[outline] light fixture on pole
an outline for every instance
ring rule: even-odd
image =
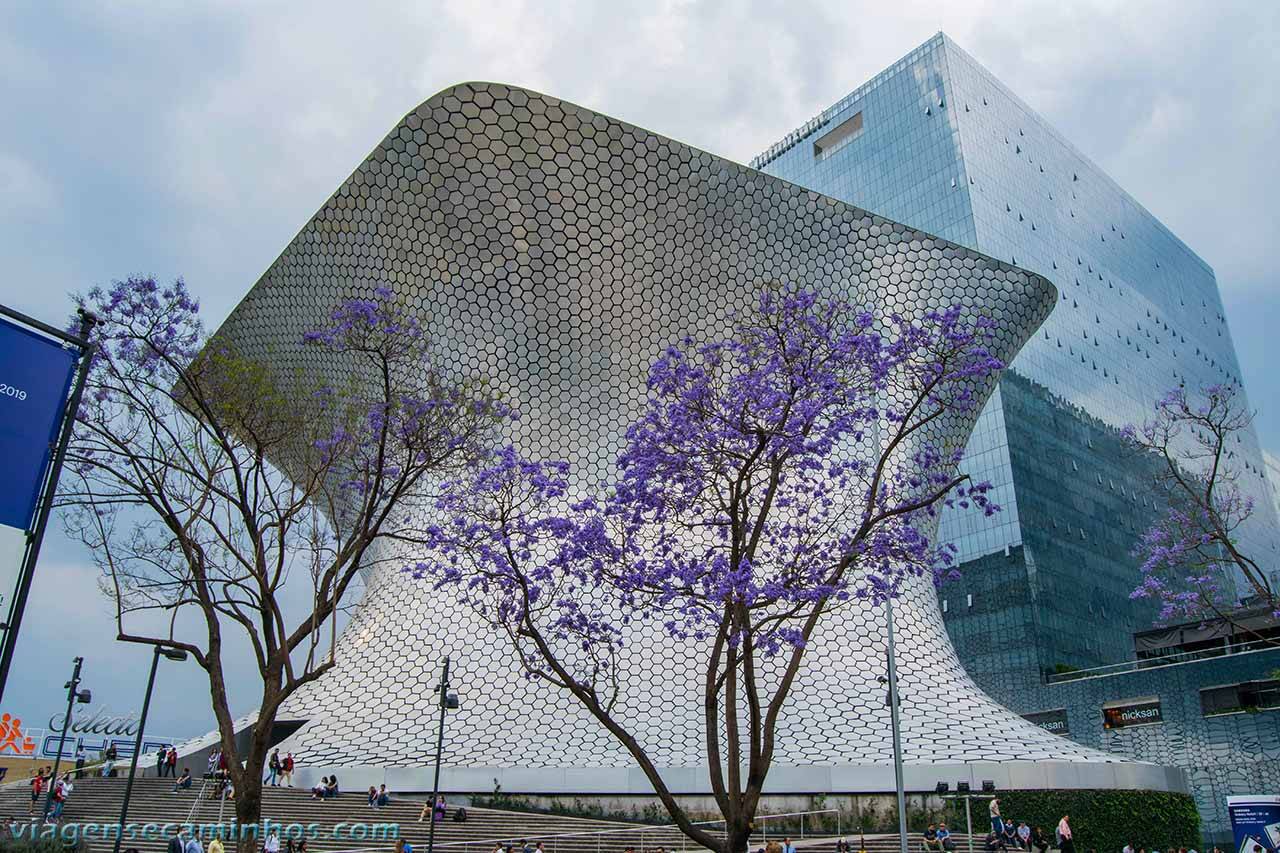
[[[73,707],[76,703],[87,704],[92,700],[91,691],[87,689],[81,690],[79,688],[83,657],[76,656],[74,662],[72,678],[64,685],[67,690],[67,708],[60,736],[58,749],[52,773],[51,783],[46,798],[42,815],[42,821],[47,821],[48,813],[52,804],[52,797],[57,786],[58,772],[61,758],[65,749],[65,742],[71,727]]]
[[[427,849],[427,853],[433,853],[435,825],[435,808],[439,793],[440,768],[441,769],[445,712],[460,707],[457,695],[449,692],[450,657],[445,655],[440,682],[436,689],[439,699],[439,718],[433,789],[429,804],[430,820]]]
[[[973,840],[971,810],[971,785],[969,781],[964,780],[956,782],[956,794],[951,798],[962,799],[965,805],[966,827],[966,832],[968,840],[968,853],[973,853]],[[942,797],[949,798],[946,792],[948,785],[944,782],[937,782],[937,791]]]
[[[153,658],[144,698],[123,799],[119,823],[115,837],[113,853],[120,853],[121,842],[126,822],[131,793],[135,777],[139,755],[142,747],[143,736],[159,660],[161,656],[174,661],[182,661],[187,659],[188,655],[186,651],[180,649],[166,648],[156,644],[153,648]]]

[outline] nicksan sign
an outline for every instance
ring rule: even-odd
[[[105,708],[99,708],[73,717],[68,734],[122,736],[135,736],[138,730],[138,718],[132,714],[122,715],[113,715]],[[52,715],[47,724],[50,731],[62,732],[66,713]]]
[[[1138,726],[1158,724],[1163,722],[1160,698],[1152,696],[1108,703],[1102,708],[1104,729],[1111,730]]]
[[[1041,728],[1054,734],[1065,736],[1070,733],[1068,717],[1065,708],[1053,710],[1023,714],[1023,718],[1035,724]]]

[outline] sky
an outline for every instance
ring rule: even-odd
[[[1270,368],[1277,319],[1274,262],[1280,175],[1274,161],[1280,146],[1280,4],[1249,2],[1027,2],[1023,0],[699,2],[680,0],[590,2],[183,2],[128,0],[94,3],[5,2],[0,17],[0,302],[57,324],[69,313],[68,293],[135,274],[185,278],[215,327],[326,198],[407,111],[448,85],[467,80],[500,81],[540,90],[743,163],[941,29],[1015,91],[1215,268],[1263,446],[1280,451],[1280,373]],[[54,524],[40,563],[3,710],[41,727],[61,706],[72,657],[82,655],[95,704],[123,714],[139,706],[151,653],[115,641],[111,609],[86,554]],[[164,661],[148,731],[185,737],[211,728],[206,682],[194,665]],[[233,667],[235,711],[252,707],[250,670],[241,658]]]

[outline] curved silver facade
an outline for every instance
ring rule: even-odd
[[[404,118],[292,241],[218,332],[236,348],[290,370],[341,371],[298,341],[338,301],[386,285],[421,315],[445,360],[464,374],[487,376],[522,412],[512,438],[528,455],[567,459],[584,483],[610,475],[626,424],[640,411],[647,367],[663,346],[687,334],[705,338],[725,335],[730,312],[748,306],[766,281],[793,282],[881,310],[918,316],[927,309],[960,303],[996,321],[998,355],[1009,361],[1053,308],[1057,291],[1043,278],[767,175],[551,97],[503,85],[473,82],[441,92]],[[338,667],[289,702],[280,717],[309,721],[284,743],[306,767],[347,767],[346,785],[361,781],[360,768],[414,768],[431,763],[435,726],[431,691],[442,654],[451,653],[462,707],[448,718],[446,787],[487,791],[494,775],[515,781],[506,790],[631,790],[637,778],[628,755],[571,697],[524,678],[506,647],[445,593],[388,569],[370,574],[362,602],[338,642]],[[930,582],[911,586],[897,608],[906,759],[928,776],[936,765],[971,765],[1025,787],[1180,786],[1160,769],[1116,759],[1048,733],[994,703],[966,676],[947,637]],[[883,608],[845,610],[822,626],[780,724],[775,790],[883,788],[879,772],[891,759],[888,711],[880,685],[885,649]],[[699,790],[705,783],[696,650],[659,633],[636,633],[628,639],[621,715],[680,790]],[[947,443],[962,446],[977,412],[948,426]]]

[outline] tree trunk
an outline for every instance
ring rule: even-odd
[[[239,853],[256,853],[262,849],[267,835],[261,828],[262,814],[263,768],[265,763],[266,745],[271,727],[270,723],[263,729],[260,720],[250,744],[249,754],[245,756],[244,765],[240,773],[240,780],[236,787],[236,819],[241,827],[258,827],[259,831],[241,839],[237,847]]]
[[[256,780],[249,776],[246,768],[242,785],[236,789],[235,811],[239,834],[235,849],[240,853],[258,853],[263,847],[265,839],[255,827],[260,829],[262,784],[260,775]]]
[[[743,817],[730,822],[726,819],[726,833],[721,853],[747,853],[751,831],[751,821]]]

